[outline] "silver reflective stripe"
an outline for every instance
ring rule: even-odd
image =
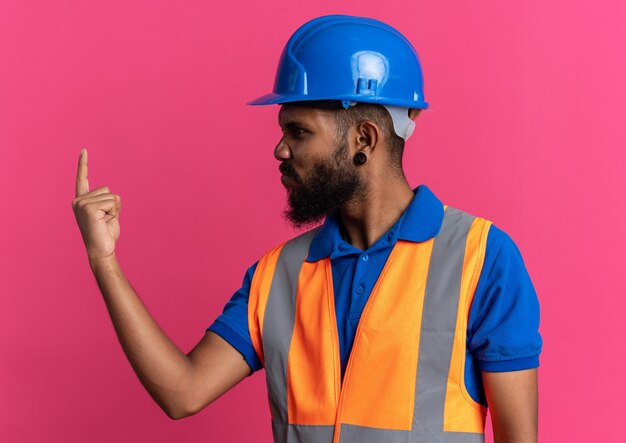
[[[434,239],[427,278],[420,337],[413,424],[411,431],[389,430],[346,424],[341,424],[340,443],[484,443],[484,433],[443,432],[444,406],[457,317],[463,263],[468,233],[475,216],[452,207],[447,206],[441,230]],[[311,240],[320,228],[316,228],[286,243],[279,256],[272,282],[266,309],[262,338],[264,346],[267,382],[273,421],[272,426],[275,443],[331,443],[333,438],[333,426],[300,425],[289,425],[287,414],[287,360],[294,323],[297,282],[302,263],[306,257]]]
[[[279,424],[273,421],[272,424],[272,430],[275,443],[331,443],[333,439],[334,425],[309,425]]]
[[[347,424],[342,424],[340,439],[341,443],[438,443],[465,443],[484,442],[484,438],[483,434],[456,432],[419,432],[381,429],[371,428]],[[325,441],[331,443],[333,439]]]
[[[435,238],[430,262],[423,309],[416,384],[414,416],[412,433],[420,437],[413,441],[452,442],[484,442],[484,433],[443,432],[444,405],[460,296],[461,277],[468,234],[475,216],[452,207],[446,209],[441,231]],[[434,440],[435,436],[440,434],[441,438]]]
[[[294,325],[296,292],[298,279],[303,262],[306,257],[312,240],[321,227],[321,225],[287,242],[280,251],[269,292],[265,313],[262,336],[268,394],[272,419],[280,423],[288,423],[287,394],[287,361]]]
[[[439,431],[417,431],[413,430],[409,431],[372,428],[348,424],[342,424],[340,439],[341,443],[377,443],[381,442],[390,443],[477,443],[484,443],[484,434],[480,433],[449,432]],[[327,440],[329,443],[333,440]]]

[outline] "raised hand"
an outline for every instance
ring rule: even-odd
[[[79,157],[76,181],[76,196],[72,202],[72,206],[87,252],[90,262],[106,258],[114,255],[115,245],[120,235],[119,215],[121,208],[121,196],[111,193],[107,185],[89,191],[88,174],[88,155],[87,150],[83,149]]]

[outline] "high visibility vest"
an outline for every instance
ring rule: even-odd
[[[472,300],[484,261],[488,229],[492,222],[444,204],[444,217],[440,231],[435,237],[423,242],[397,241],[392,250],[362,312],[342,383],[339,346],[330,259],[326,257],[314,262],[305,262],[312,239],[321,227],[310,230],[274,248],[261,258],[253,275],[249,297],[248,320],[253,345],[265,368],[274,440],[279,443],[397,443],[483,442],[487,408],[471,399],[464,384],[467,321]]]

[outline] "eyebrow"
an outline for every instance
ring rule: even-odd
[[[308,125],[300,121],[296,120],[289,120],[283,125],[280,124],[280,118],[278,123],[281,128],[284,127],[288,129],[292,129],[296,127],[301,127],[306,128],[309,126]]]

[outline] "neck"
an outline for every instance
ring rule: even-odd
[[[341,208],[341,219],[343,223],[342,234],[345,240],[357,248],[366,250],[391,228],[409,205],[414,196],[414,192],[403,175],[401,177],[387,181],[383,180],[368,184],[366,192],[358,200],[352,201]]]

